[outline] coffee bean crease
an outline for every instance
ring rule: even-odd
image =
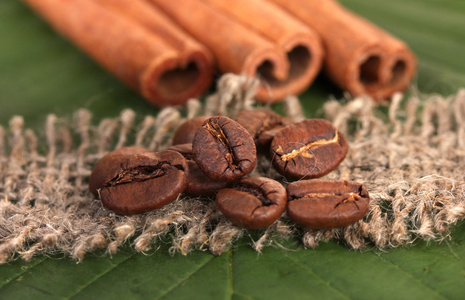
[[[287,187],[288,196],[287,211],[289,216],[293,221],[302,226],[313,229],[324,229],[344,227],[353,223],[364,217],[368,211],[370,198],[367,189],[361,184],[356,182],[344,180],[335,180],[313,179],[290,183]]]
[[[323,119],[308,119],[298,123],[290,124],[279,131],[272,140],[270,151],[273,167],[280,173],[290,179],[298,180],[322,177],[337,167],[345,157],[348,149],[347,141],[342,133],[337,130],[331,123]]]
[[[358,201],[363,198],[358,194],[352,193],[351,194],[343,199],[343,200],[336,204],[334,208],[336,208],[340,205],[347,203],[354,203],[354,205],[358,208],[356,209],[360,209],[358,205],[357,206],[357,201]]]
[[[309,193],[304,196],[293,196],[287,201],[293,201],[296,199],[300,199],[305,198],[314,199],[332,197],[337,197],[342,199],[333,207],[336,208],[340,205],[350,202],[353,202],[358,209],[358,206],[356,202],[360,200],[363,196],[359,193]]]
[[[237,226],[249,229],[258,229],[267,227],[277,220],[285,209],[287,198],[286,190],[281,183],[271,179],[263,177],[249,177],[241,179],[233,185],[233,187],[220,190],[215,200],[220,210],[231,222]]]
[[[156,165],[152,166],[140,166],[133,168],[125,170],[121,170],[121,172],[117,174],[117,176],[106,183],[104,187],[109,187],[122,184],[134,182],[139,182],[148,180],[163,176],[168,172],[178,170],[184,171],[183,166],[179,165],[172,165],[168,162],[161,162]]]
[[[276,155],[280,156],[281,160],[285,161],[286,162],[293,159],[299,155],[301,155],[304,157],[309,158],[313,158],[313,154],[310,153],[311,149],[330,144],[339,142],[339,135],[337,129],[333,138],[328,140],[327,139],[323,139],[312,142],[305,145],[298,149],[291,150],[293,151],[284,155],[284,151],[280,145],[276,151]]]
[[[259,186],[255,186],[243,184],[239,184],[234,187],[234,189],[244,192],[252,194],[256,197],[262,202],[263,206],[267,206],[272,205],[265,192],[262,188],[263,184]]]
[[[232,147],[231,146],[225,133],[222,128],[224,126],[228,124],[229,123],[226,123],[221,126],[219,124],[211,122],[207,122],[205,126],[205,127],[213,137],[215,137],[220,143],[226,149],[228,153],[225,156],[226,159],[230,168],[237,168],[240,162],[236,160],[233,149],[234,147],[243,146],[241,145],[236,145]]]
[[[257,158],[256,155],[256,148],[252,138],[245,128],[235,121],[229,118],[222,116],[218,116],[209,118],[196,132],[192,146],[192,150],[195,161],[204,174],[213,180],[233,181],[251,172],[255,167]]]

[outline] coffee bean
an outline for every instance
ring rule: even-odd
[[[118,213],[127,215],[147,212],[161,207],[175,200],[185,189],[187,185],[187,178],[186,173],[188,169],[187,162],[181,154],[173,151],[166,151],[154,153],[140,147],[127,147],[111,152],[98,161],[93,170],[90,177],[89,187],[94,196],[100,198],[104,206]]]
[[[179,144],[171,146],[166,149],[167,150],[175,151],[179,153],[187,160],[193,160],[192,144],[190,143],[186,143],[184,144]]]
[[[272,156],[272,164],[277,171],[288,178],[293,179],[305,179],[321,177],[325,175],[337,167],[346,156],[348,149],[348,144],[346,138],[328,121],[321,119],[309,119],[301,122],[292,124],[286,127],[277,133],[273,140],[270,148],[270,152]]]
[[[286,190],[280,183],[271,179],[263,177],[250,177],[241,179],[231,187],[220,190],[216,197],[216,202],[220,210],[224,216],[237,226],[248,229],[258,229],[267,227],[276,221],[281,215],[285,209],[286,203]]]
[[[256,162],[256,148],[253,140],[249,133],[239,124],[230,118],[220,116],[209,118],[196,133],[192,144],[193,149],[194,159],[202,171],[209,177],[214,180],[232,181],[249,173],[255,168]]]
[[[304,227],[312,229],[322,229],[337,228],[346,226],[356,222],[364,217],[368,211],[369,205],[369,196],[368,192],[364,186],[356,182],[343,180],[330,180],[315,179],[311,180],[303,180],[290,183],[287,187],[288,200],[287,207],[287,212],[290,218],[296,223]]]
[[[182,144],[178,145],[174,145],[168,148],[167,150],[177,151],[185,157],[188,163],[189,171],[187,174],[188,184],[185,192],[191,195],[196,196],[213,196],[221,189],[226,187],[230,185],[230,182],[219,180],[221,181],[216,181],[211,179],[203,173],[196,163],[193,159],[192,144]]]
[[[245,128],[253,138],[258,150],[268,151],[272,140],[279,130],[292,123],[290,119],[282,117],[282,116],[269,109],[255,109],[253,110],[243,110],[236,116],[235,120]]]
[[[269,152],[270,146],[272,141],[278,132],[282,130],[285,126],[281,125],[265,131],[260,134],[255,141],[255,142],[257,146],[261,151],[266,153]]]
[[[196,132],[203,124],[209,117],[207,116],[199,116],[187,120],[178,127],[173,137],[172,145],[174,145],[192,143]]]
[[[120,168],[120,163],[125,159],[135,154],[149,152],[146,148],[135,146],[131,147],[124,147],[111,152],[102,157],[95,165],[90,176],[89,181],[89,188],[92,193],[95,197],[99,197],[98,190],[100,189],[117,174]]]

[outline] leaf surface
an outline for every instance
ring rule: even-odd
[[[138,254],[127,245],[113,257],[100,253],[89,254],[81,265],[68,258],[56,255],[35,257],[29,263],[19,260],[0,266],[0,299],[26,298],[43,299],[309,299],[465,299],[465,222],[455,227],[450,239],[446,239],[441,243],[429,243],[417,241],[411,246],[383,251],[368,249],[362,252],[350,250],[335,242],[322,243],[314,250],[303,249],[298,240],[280,241],[276,245],[265,248],[261,254],[252,250],[250,236],[239,240],[231,250],[217,257],[206,252],[196,251],[186,256],[178,254],[170,257],[168,246],[162,244],[156,253]],[[26,121],[26,126],[41,129],[47,114],[52,113],[65,117],[82,107],[91,111],[96,119],[116,116],[128,106],[139,114],[155,114],[158,110],[145,103],[138,95],[121,84],[68,42],[57,34],[23,4],[15,0],[1,0],[0,5],[0,125],[6,126],[13,115],[23,115]],[[465,85],[465,2],[454,0],[437,1],[433,0],[386,1],[342,0],[343,4],[404,40],[418,56],[419,70],[413,86],[422,93],[452,94]],[[340,98],[343,93],[324,78],[320,76],[312,87],[301,96],[308,116],[317,115],[324,101],[331,97]],[[275,110],[282,110],[282,105],[275,105]]]

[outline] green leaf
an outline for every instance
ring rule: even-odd
[[[278,246],[266,247],[260,255],[251,248],[247,238],[242,239],[229,251],[217,257],[205,252],[196,251],[186,256],[179,254],[170,257],[167,244],[157,251],[146,255],[136,254],[130,248],[125,248],[112,258],[95,256],[87,257],[82,264],[76,264],[64,257],[38,258],[29,263],[16,261],[0,267],[0,298],[71,299],[115,298],[128,299],[280,299],[287,297],[293,299],[405,299],[460,299],[464,296],[465,270],[465,246],[464,242],[465,224],[461,223],[456,229],[450,241],[429,245],[424,242],[418,242],[412,247],[381,251],[372,249],[362,252],[352,251],[334,242],[325,243],[313,250],[304,249],[296,241],[279,241],[280,245],[289,249],[285,251]]]
[[[0,299],[101,299],[284,299],[461,299],[465,298],[465,222],[455,227],[451,237],[438,244],[416,241],[412,246],[383,251],[370,249],[361,252],[350,250],[335,242],[322,243],[314,250],[303,249],[297,240],[282,241],[259,254],[250,247],[250,237],[241,238],[229,252],[217,257],[205,252],[195,251],[186,256],[178,254],[170,256],[167,245],[161,245],[157,252],[138,255],[128,244],[112,257],[102,253],[94,253],[87,256],[82,264],[77,264],[69,258],[57,255],[35,257],[30,263],[19,260],[0,266]],[[13,115],[24,115],[27,127],[37,127],[43,123],[48,112],[67,117],[82,106],[91,111],[97,119],[117,116],[123,108],[130,107],[140,115],[159,111],[144,102],[142,98],[121,84],[73,46],[54,32],[48,25],[17,0],[1,0],[0,5],[0,124],[5,126]],[[419,57],[419,71],[414,83],[419,92],[449,94],[465,86],[465,1],[455,0],[398,0],[384,1],[342,0],[343,4],[404,40]],[[324,101],[331,97],[341,98],[342,92],[321,76],[302,97],[308,115],[315,115]]]

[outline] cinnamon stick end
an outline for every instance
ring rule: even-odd
[[[161,63],[157,61],[147,68],[141,79],[140,88],[142,95],[146,98],[148,102],[158,107],[184,105],[188,99],[201,95],[208,89],[212,82],[213,70],[211,59],[205,55],[203,51],[195,51],[183,58],[178,57],[167,59]]]

